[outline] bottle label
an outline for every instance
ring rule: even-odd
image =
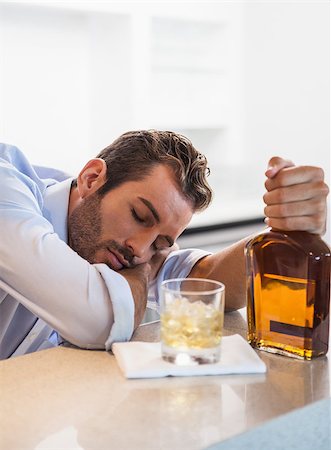
[[[304,327],[296,325],[280,322],[275,321],[271,320],[270,323],[270,331],[279,333],[289,335],[305,338],[312,338],[313,330],[312,328]]]

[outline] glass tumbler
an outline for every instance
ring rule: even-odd
[[[221,341],[224,317],[225,286],[217,281],[199,278],[180,278],[165,280],[161,286],[161,343],[162,359],[180,365],[190,365],[214,363],[220,361],[221,349]]]

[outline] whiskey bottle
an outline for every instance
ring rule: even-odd
[[[247,299],[248,341],[255,348],[296,358],[309,360],[318,356],[326,354],[328,350],[329,328],[330,282],[331,255],[328,247],[319,236],[304,232],[294,231],[288,232],[269,228],[248,242],[245,249],[247,274]]]

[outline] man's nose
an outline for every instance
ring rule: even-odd
[[[152,246],[154,239],[151,233],[145,233],[129,238],[126,242],[126,246],[133,252],[133,256],[144,262],[148,261],[151,256]]]

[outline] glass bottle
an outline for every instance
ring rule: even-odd
[[[330,281],[331,256],[330,250],[320,237],[307,232],[295,231],[288,232],[269,228],[248,242],[245,249],[247,273],[247,305],[248,327],[248,341],[254,347],[270,352],[308,360],[327,353],[328,349],[329,329]]]

